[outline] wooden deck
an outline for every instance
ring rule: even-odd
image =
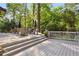
[[[30,48],[23,51],[15,55],[16,56],[79,56],[79,42],[77,41],[72,41],[58,40],[50,39],[48,40],[43,42]]]

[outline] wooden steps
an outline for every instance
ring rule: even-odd
[[[4,44],[3,47],[6,52],[2,55],[5,56],[11,56],[16,54],[28,48],[37,44],[46,40],[47,38],[44,36],[40,36],[38,37],[34,37],[30,39],[27,39],[14,42],[8,44]]]

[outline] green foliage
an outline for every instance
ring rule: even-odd
[[[11,26],[9,22],[7,21],[2,20],[4,21],[0,21],[0,31],[2,32],[6,32],[10,30],[10,26]]]
[[[75,23],[77,20],[75,18],[75,13],[69,9],[66,9],[64,13],[63,14],[63,18],[66,23],[68,23],[70,28],[69,29],[70,31],[74,31],[75,29]]]
[[[48,31],[44,31],[43,33],[47,38],[48,36]]]
[[[65,6],[66,7],[57,6],[59,7],[53,7],[51,3],[50,4],[48,3],[44,3],[46,4],[42,3],[40,5],[40,9],[39,7],[40,11],[38,11],[38,4],[33,4],[35,3],[31,4],[26,4],[27,8],[23,5],[25,4],[20,4],[8,3],[7,5],[7,9],[9,13],[10,14],[6,14],[11,16],[9,19],[12,17],[11,21],[7,21],[1,20],[0,23],[0,31],[9,31],[13,28],[15,27],[19,27],[19,23],[20,23],[21,27],[20,25],[21,28],[25,28],[25,26],[28,30],[28,28],[32,28],[36,29],[37,25],[37,24],[38,22],[39,23],[38,21],[37,23],[38,17],[39,19],[40,17],[40,29],[43,34],[45,31],[45,30],[52,31],[79,31],[79,15],[77,12],[76,16],[74,10],[71,9],[74,8],[76,4],[69,4],[68,7],[66,3]],[[38,16],[38,13],[40,13],[40,16]],[[65,9],[64,10],[64,11],[61,10]],[[45,35],[47,35],[46,33]]]

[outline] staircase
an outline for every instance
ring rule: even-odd
[[[10,43],[2,45],[4,50],[7,51],[2,55],[5,56],[12,56],[19,53],[19,52],[23,52],[22,51],[27,49],[28,48],[33,46],[46,40],[47,38],[44,36],[38,36],[40,37],[35,37],[28,39],[27,38],[23,40],[17,41]]]

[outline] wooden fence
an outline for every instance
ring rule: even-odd
[[[75,32],[65,31],[48,31],[48,37],[54,39],[59,39],[72,40],[79,40],[79,32]]]

